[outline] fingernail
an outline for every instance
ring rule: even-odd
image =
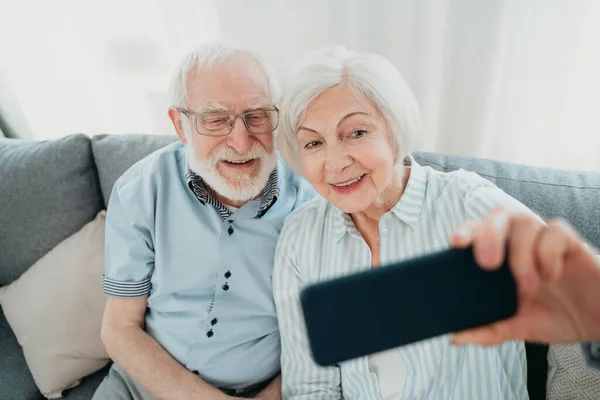
[[[460,226],[454,233],[454,235],[461,238],[468,238],[472,236],[473,232],[472,228],[468,226]]]
[[[493,221],[493,225],[497,228],[502,228],[507,224],[508,220],[508,213],[505,211],[500,211],[494,216]]]

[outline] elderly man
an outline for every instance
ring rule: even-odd
[[[280,342],[272,291],[272,270],[276,242],[285,217],[300,204],[313,197],[313,190],[286,167],[274,151],[273,134],[278,122],[278,110],[274,104],[275,82],[258,58],[250,52],[221,45],[209,45],[189,54],[182,63],[172,82],[172,105],[169,114],[181,142],[157,151],[136,164],[117,181],[111,195],[106,224],[106,270],[103,289],[109,295],[102,327],[102,340],[115,363],[93,399],[219,399],[257,397],[264,399],[280,398]]]

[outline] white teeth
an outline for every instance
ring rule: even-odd
[[[333,184],[334,186],[339,187],[346,187],[359,181],[363,178],[364,175],[355,179],[342,184]]]
[[[243,164],[248,162],[251,160],[239,161],[230,161],[228,160],[229,163],[236,164]]]

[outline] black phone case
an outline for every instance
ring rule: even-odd
[[[516,285],[507,263],[496,271],[484,271],[476,263],[471,248],[463,249],[452,249],[307,286],[302,290],[300,298],[313,358],[319,365],[326,366],[441,335],[502,320],[515,314],[517,309],[517,292]]]

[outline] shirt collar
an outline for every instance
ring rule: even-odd
[[[418,221],[423,207],[427,185],[427,173],[425,169],[417,163],[410,154],[404,161],[404,165],[409,168],[411,171],[407,185],[400,199],[397,203],[390,211],[403,222],[412,227],[414,227]],[[358,232],[349,214],[343,212],[336,207],[335,217],[333,229],[333,234],[336,241],[338,241],[347,233],[357,237]]]
[[[398,203],[391,210],[398,218],[413,228],[418,221],[423,207],[427,186],[427,171],[415,161],[412,156],[408,156],[404,163],[411,171],[407,185]]]
[[[205,184],[201,177],[188,168],[186,178],[189,188],[195,195],[202,205],[211,205],[216,208],[219,212],[223,220],[227,219],[232,213],[226,206],[212,196],[206,188]],[[258,218],[262,217],[272,206],[276,201],[279,195],[278,176],[277,167],[271,173],[264,189],[264,191],[256,216]]]

